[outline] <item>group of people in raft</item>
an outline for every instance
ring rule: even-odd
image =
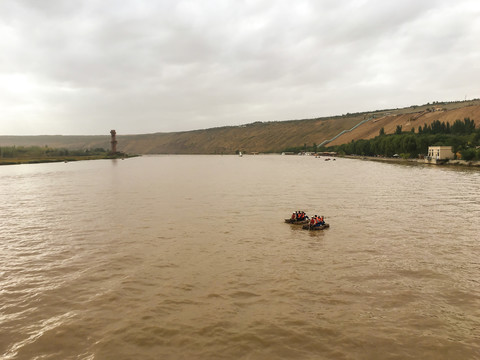
[[[308,219],[308,216],[304,213],[306,212],[301,211],[297,211],[293,213],[292,212],[291,220],[300,221],[305,221],[303,220]]]
[[[325,225],[325,221],[323,216],[314,215],[310,220],[310,227],[320,226]],[[303,220],[310,218],[302,211],[297,211],[293,213],[292,214],[291,219],[297,221],[305,221]]]

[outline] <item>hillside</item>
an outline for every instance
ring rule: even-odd
[[[477,128],[480,127],[480,101],[472,101],[460,107],[453,105],[447,106],[440,104],[419,107],[415,112],[409,112],[401,111],[394,113],[387,113],[382,116],[378,116],[363,124],[357,128],[340,136],[336,139],[328,143],[328,146],[344,144],[353,140],[366,139],[371,139],[378,135],[381,128],[383,127],[386,134],[394,133],[397,127],[401,125],[403,131],[410,131],[413,127],[417,133],[419,126],[428,125],[437,120],[451,124],[458,119],[462,120],[467,117],[475,121]]]
[[[480,128],[480,99],[463,102],[429,104],[400,109],[383,110],[339,116],[313,119],[270,122],[258,122],[246,125],[222,127],[209,129],[182,132],[135,135],[121,135],[121,129],[117,129],[118,149],[123,152],[141,154],[225,154],[234,153],[238,150],[245,152],[280,152],[290,147],[319,144],[334,137],[344,130],[348,130],[363,121],[368,120],[354,130],[344,134],[327,145],[337,145],[355,140],[375,137],[383,126],[386,133],[393,133],[398,125],[402,125],[403,131],[408,131],[413,127],[417,128],[425,123],[429,124],[435,120],[453,123],[455,120],[470,117]],[[109,148],[110,136],[46,136],[0,136],[0,146],[48,146],[52,148],[83,149]],[[104,133],[109,134],[110,129],[106,129]]]

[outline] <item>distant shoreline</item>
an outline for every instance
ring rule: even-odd
[[[121,156],[105,156],[101,155],[83,156],[69,156],[50,158],[0,158],[0,166],[30,164],[50,163],[67,162],[82,161],[89,160],[116,159],[120,159],[136,157],[141,155],[128,155],[124,154]]]
[[[122,159],[141,156],[143,155],[129,155],[123,154],[123,156],[70,156],[50,158],[4,158],[0,159],[0,166],[30,164],[32,164],[66,162],[109,159]],[[433,164],[425,163],[423,159],[406,159],[400,158],[378,157],[354,155],[337,155],[336,157],[349,159],[382,162],[392,163],[415,164],[429,166],[453,166],[480,169],[480,161],[450,160],[442,164]],[[214,155],[212,154],[203,154],[206,155]],[[323,158],[327,156],[319,156]],[[198,154],[190,154],[193,155],[200,155]]]
[[[433,164],[425,163],[424,159],[406,159],[400,158],[378,157],[367,156],[351,155],[343,155],[338,157],[340,157],[361,160],[375,161],[379,162],[402,163],[412,163],[421,165],[432,166],[457,166],[473,168],[480,168],[480,161],[451,160],[449,160],[445,163],[441,164]]]

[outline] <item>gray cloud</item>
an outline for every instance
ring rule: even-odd
[[[90,0],[79,2],[62,1],[6,0],[0,3],[0,134],[102,134],[115,127],[119,133],[139,133],[184,130],[253,122],[304,118],[403,106],[437,100],[461,100],[465,95],[478,98],[480,52],[478,48],[480,5],[472,0],[450,2],[438,0],[393,2],[376,0],[310,1],[181,1],[106,1]]]

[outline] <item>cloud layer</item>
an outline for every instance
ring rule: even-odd
[[[126,0],[121,2],[110,0],[63,1],[3,0],[0,6],[0,134],[107,134],[112,127],[123,134],[177,131],[254,122],[307,118],[403,106],[440,100],[460,100],[477,97],[480,77],[480,4],[473,0],[446,1],[436,0],[395,2],[374,0],[273,1],[269,0],[153,1]]]

